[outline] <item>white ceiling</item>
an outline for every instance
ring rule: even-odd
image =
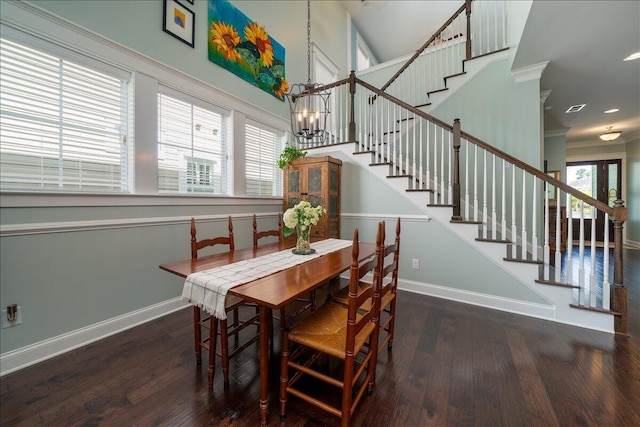
[[[534,0],[513,65],[513,69],[549,61],[541,80],[541,91],[551,91],[545,103],[545,132],[566,132],[567,143],[587,143],[602,144],[598,137],[608,125],[623,133],[614,144],[640,140],[640,60],[624,62],[623,58],[640,50],[640,1],[592,1]],[[342,2],[375,56],[382,62],[411,53],[418,48],[462,5],[464,1],[344,0]],[[577,113],[565,114],[569,106],[586,103],[586,108]],[[603,114],[609,108],[620,108],[619,113]]]

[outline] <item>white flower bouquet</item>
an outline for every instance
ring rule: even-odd
[[[313,225],[317,225],[318,222],[322,215],[326,213],[326,210],[321,206],[312,207],[309,201],[302,201],[291,208],[287,209],[283,215],[284,229],[283,233],[285,237],[290,236],[293,232],[298,230],[303,232],[309,229]]]

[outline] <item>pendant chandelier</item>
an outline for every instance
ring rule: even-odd
[[[330,93],[324,87],[324,85],[311,82],[311,31],[310,0],[307,0],[307,64],[308,78],[307,83],[303,83],[293,84],[290,91],[286,95],[289,101],[291,116],[291,121],[292,131],[299,144],[316,144],[325,142],[327,118],[329,114],[328,104]]]

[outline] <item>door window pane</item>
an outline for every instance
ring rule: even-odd
[[[578,165],[574,166],[567,166],[567,183],[578,190],[593,198],[597,198],[597,170],[596,165]],[[574,218],[580,218],[581,206],[582,205],[580,200],[572,196],[571,206],[572,216]],[[594,213],[592,207],[588,205],[584,205],[584,219],[592,219]]]

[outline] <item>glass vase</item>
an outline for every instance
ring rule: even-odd
[[[294,253],[299,254],[310,254],[315,252],[310,245],[310,232],[311,226],[304,227],[299,225],[296,228],[297,239],[295,248]]]

